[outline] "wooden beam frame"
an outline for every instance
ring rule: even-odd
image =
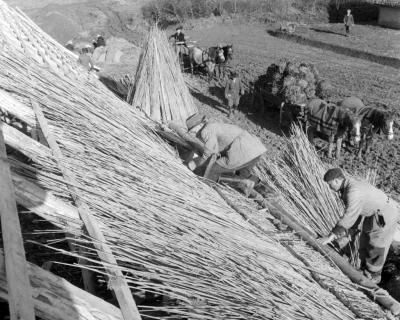
[[[57,226],[70,233],[76,234],[80,234],[83,224],[79,216],[78,210],[73,206],[59,199],[50,192],[45,190],[36,184],[29,181],[25,178],[13,172],[11,174],[14,185],[16,199],[17,203]]]
[[[27,271],[33,290],[33,301],[35,310],[37,316],[45,320],[123,320],[121,311],[113,305],[73,285],[66,280],[47,271],[33,264],[27,263]],[[4,255],[2,250],[0,250],[0,297],[6,301],[10,298],[7,290]]]
[[[35,315],[32,296],[32,291],[27,272],[24,247],[14,192],[14,188],[11,176],[2,130],[0,128],[0,213],[3,243],[5,254],[5,262],[6,276],[9,295],[9,307],[11,320],[35,320]]]
[[[59,169],[62,173],[65,180],[68,184],[71,191],[71,195],[74,200],[81,218],[90,236],[95,239],[94,245],[101,260],[105,268],[111,276],[109,285],[113,290],[119,303],[123,316],[125,320],[140,320],[141,318],[132,294],[122,273],[118,268],[117,262],[100,229],[99,224],[87,205],[78,195],[80,190],[73,186],[78,184],[73,173],[63,166],[64,158],[61,150],[55,138],[52,134],[50,130],[46,119],[38,102],[31,100],[33,109],[43,133],[58,164]]]

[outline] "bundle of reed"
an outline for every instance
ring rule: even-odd
[[[319,74],[315,66],[309,63],[301,62],[295,62],[283,59],[276,64],[271,64],[268,68],[266,74],[259,77],[256,84],[263,86],[267,92],[281,97],[290,104],[302,104],[306,103],[307,99],[315,98],[317,85],[319,81]]]
[[[288,212],[300,222],[315,233],[322,235],[327,235],[332,229],[342,215],[344,209],[342,203],[323,180],[327,167],[320,159],[315,149],[311,144],[301,128],[297,126],[292,126],[291,131],[291,136],[287,140],[286,146],[282,152],[282,155],[274,161],[266,161],[257,167],[259,176],[270,184],[281,197],[282,205]]]
[[[135,83],[131,85],[127,100],[134,107],[138,106],[149,116],[154,120],[160,122],[166,122],[172,120],[179,122],[184,123],[187,118],[197,112],[197,108],[194,103],[193,99],[185,83],[176,55],[168,41],[165,33],[154,26],[150,30],[141,55],[137,71],[135,77]]]
[[[355,319],[355,315],[330,293],[322,288],[308,276],[308,270],[300,267],[297,260],[276,241],[245,221],[221,199],[216,192],[203,183],[180,163],[172,149],[162,142],[149,128],[151,124],[139,114],[134,113],[130,106],[90,83],[84,84],[64,77],[48,68],[43,68],[24,55],[13,52],[6,48],[0,54],[0,88],[12,93],[19,102],[30,107],[30,98],[38,101],[42,107],[65,157],[63,165],[76,175],[81,197],[101,223],[101,228],[118,262],[118,268],[125,273],[133,291],[143,290],[165,294],[179,301],[179,305],[162,306],[158,309],[196,319],[214,318],[235,319],[278,319],[284,317],[291,319]],[[31,176],[40,175],[40,184],[51,191],[64,192],[59,177],[47,171],[47,166],[40,166]],[[82,238],[80,245],[92,250],[87,240]],[[101,264],[93,258],[93,263],[98,265],[98,272],[105,272]],[[141,313],[147,309],[141,306]]]

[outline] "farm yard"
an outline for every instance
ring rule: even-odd
[[[381,56],[400,59],[400,31],[397,30],[362,24],[356,25],[352,28],[350,37],[345,37],[345,32],[343,24],[334,23],[330,24],[315,24],[304,26],[300,26],[295,30],[294,34],[306,39],[319,41],[326,44],[330,44],[340,46],[344,48],[357,50]]]
[[[101,72],[86,71],[77,63],[75,55],[48,37],[20,12],[11,10],[0,0],[0,32],[6,49],[0,53],[0,109],[4,123],[0,122],[0,150],[5,156],[3,175],[9,171],[10,180],[1,179],[0,188],[14,183],[15,196],[6,199],[19,205],[11,211],[22,220],[16,229],[23,241],[22,264],[28,268],[25,287],[33,290],[31,305],[20,309],[45,320],[255,319],[350,319],[391,320],[400,317],[400,245],[395,241],[383,271],[380,286],[358,270],[357,252],[340,256],[337,245],[325,246],[320,238],[329,234],[340,218],[344,205],[321,178],[328,167],[340,166],[350,174],[366,177],[400,202],[400,68],[307,45],[293,38],[276,36],[277,25],[220,16],[207,19],[188,20],[183,23],[185,35],[198,47],[207,48],[221,44],[233,44],[233,58],[227,69],[239,71],[245,88],[237,113],[229,116],[224,90],[228,77],[210,78],[200,71],[180,73],[175,53],[165,37],[175,32],[174,23],[163,31],[153,26],[144,38],[145,22],[126,18],[146,1],[134,1],[134,7],[122,14],[126,1],[113,2],[118,10],[100,21],[107,35],[115,35],[97,54]],[[369,154],[358,158],[354,147],[343,143],[341,160],[327,158],[327,141],[318,137],[315,150],[300,129],[281,129],[279,110],[266,98],[254,94],[254,83],[267,72],[268,66],[281,61],[303,62],[315,76],[313,64],[322,80],[329,80],[333,86],[333,104],[348,96],[358,96],[367,105],[394,111],[396,115],[394,139],[388,142],[383,136],[376,137]],[[182,146],[199,142],[180,133],[183,124],[197,109],[212,121],[234,124],[260,138],[268,151],[252,172],[262,181],[250,191],[242,182],[233,187],[207,179],[208,165],[202,178],[192,173],[189,160],[179,158]],[[323,24],[298,27],[294,35],[388,58],[399,58],[398,43],[387,39],[400,39],[396,31],[370,26],[357,25],[351,39],[340,35],[342,24]],[[10,259],[7,249],[0,251],[0,320],[17,319],[13,314],[8,318],[6,299],[13,302],[12,281],[8,274]],[[85,9],[85,16],[94,4],[98,12],[107,12],[107,0],[81,4],[79,0],[60,0],[62,6]],[[34,16],[52,32],[59,32],[64,43],[74,30],[51,25],[36,7]],[[100,26],[84,20],[76,38],[83,46]],[[17,243],[6,238],[9,233],[0,200],[2,234],[1,247]],[[57,5],[53,7],[43,0],[44,12],[53,18],[61,13]],[[98,78],[106,76],[109,83],[99,83]],[[21,4],[23,0],[9,1]]]
[[[263,26],[255,25],[242,25],[229,22],[206,26],[201,29],[194,28],[187,31],[188,35],[204,47],[212,46],[218,43],[234,43],[234,53],[233,66],[239,70],[245,81],[250,82],[266,72],[269,65],[277,62],[283,58],[295,61],[304,61],[314,64],[320,73],[321,78],[330,80],[334,87],[334,100],[354,95],[362,99],[365,104],[373,106],[386,105],[400,115],[400,70],[362,59],[358,59],[276,38],[268,34]],[[225,103],[217,81],[211,84],[194,76],[189,82],[200,92],[193,93],[199,106],[205,113],[246,127],[249,131],[261,136],[266,144],[273,150],[270,154],[277,155],[275,150],[280,148],[279,112],[275,111],[269,111],[262,120],[253,112],[251,96],[244,96],[240,106],[242,112],[231,120],[226,117],[224,110]],[[355,150],[350,149],[346,150],[340,165],[350,172],[363,172],[369,169],[378,169],[377,185],[393,195],[400,193],[400,161],[398,155],[400,151],[400,136],[396,133],[394,140],[388,143],[380,136],[374,143],[371,153],[361,159],[357,159]],[[367,48],[374,48],[376,43],[370,42]],[[320,142],[320,147],[326,144]],[[320,156],[325,156],[323,151]],[[250,114],[246,115],[247,110]]]

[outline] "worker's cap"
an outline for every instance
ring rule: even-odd
[[[187,118],[186,123],[186,125],[189,131],[206,120],[206,116],[204,115],[199,114],[201,113],[197,113]]]
[[[182,30],[183,28],[181,25],[177,27],[176,30]]]
[[[333,180],[337,178],[345,178],[343,171],[339,168],[331,168],[333,169],[329,169],[325,174],[323,178],[325,182],[328,182]]]

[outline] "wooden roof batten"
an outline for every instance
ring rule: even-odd
[[[109,279],[109,286],[114,292],[118,301],[122,313],[125,320],[140,320],[141,318],[131,292],[122,273],[118,268],[117,262],[110,248],[107,244],[98,222],[84,201],[79,196],[79,190],[73,186],[77,184],[74,174],[63,166],[64,157],[55,138],[50,130],[46,119],[38,102],[31,100],[32,106],[41,128],[60,169],[66,182],[70,182],[69,187],[71,191],[71,195],[77,207],[80,216],[90,237],[95,240],[93,243],[96,249],[98,255],[104,264],[104,268],[114,277]]]

